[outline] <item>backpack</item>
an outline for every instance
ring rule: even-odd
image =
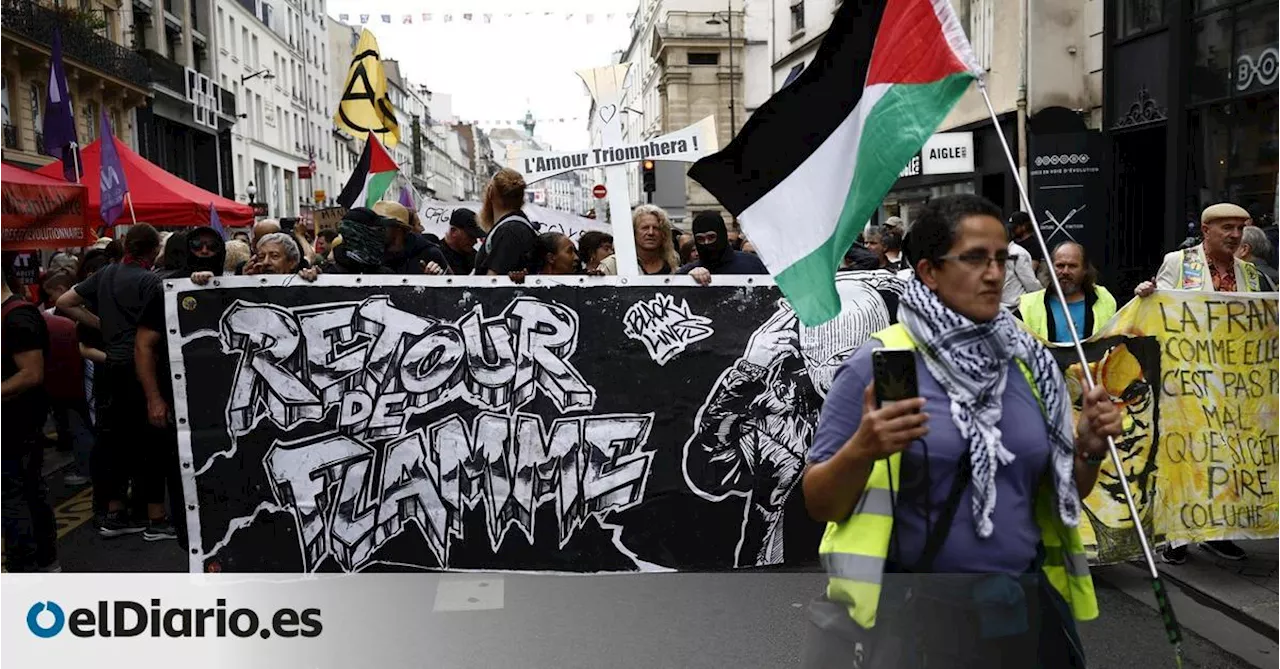
[[[84,364],[79,349],[79,342],[74,321],[65,317],[52,314],[40,309],[40,313],[44,319],[48,333],[49,352],[44,361],[44,388],[51,401],[84,399]],[[35,306],[22,300],[10,300],[4,307],[0,318],[6,317],[13,308],[24,305]]]

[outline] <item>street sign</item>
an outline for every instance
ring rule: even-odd
[[[264,217],[268,216],[268,203],[252,203],[253,212],[255,217]]]
[[[598,184],[593,187],[592,191],[592,195],[597,199],[602,199],[606,198],[607,194],[607,190],[605,184]]]
[[[316,203],[322,203],[326,200],[327,194],[324,189],[317,189],[313,191],[313,198]]]
[[[298,178],[303,179],[308,179],[312,178],[314,167],[310,165],[303,165],[298,167]]]

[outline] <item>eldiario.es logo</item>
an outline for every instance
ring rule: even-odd
[[[255,636],[265,639],[275,636],[289,638],[313,638],[319,636],[323,629],[320,610],[315,608],[302,609],[284,608],[275,610],[264,626],[255,610],[244,608],[228,610],[225,599],[217,599],[214,608],[164,608],[159,599],[152,599],[149,606],[131,600],[98,601],[95,608],[74,608],[67,615],[59,604],[51,601],[34,603],[27,613],[27,626],[34,635],[41,638],[52,638],[65,630],[75,637],[135,637],[142,636],[179,638],[232,637],[247,638]]]

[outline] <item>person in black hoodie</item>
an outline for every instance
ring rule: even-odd
[[[135,371],[145,397],[147,423],[138,441],[148,446],[141,455],[145,479],[155,482],[158,491],[146,500],[154,509],[148,509],[152,529],[143,535],[146,540],[177,539],[185,552],[187,545],[187,537],[177,440],[176,425],[173,419],[173,394],[165,333],[165,311],[163,290],[152,294],[143,311],[137,326],[134,354]],[[169,274],[165,279],[190,278],[196,285],[204,285],[224,271],[226,251],[224,240],[218,232],[207,226],[187,231],[185,238],[185,261],[182,267]],[[167,496],[169,524],[157,520],[163,512],[154,508],[157,502]]]
[[[721,215],[715,211],[702,211],[695,216],[692,225],[692,229],[698,254],[698,260],[682,266],[676,273],[691,275],[699,284],[708,285],[713,274],[734,275],[768,274],[768,270],[757,256],[740,252],[731,248],[726,225]]]

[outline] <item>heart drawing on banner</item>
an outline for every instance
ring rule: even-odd
[[[616,105],[606,105],[599,108],[599,116],[604,123],[610,122],[617,110]]]

